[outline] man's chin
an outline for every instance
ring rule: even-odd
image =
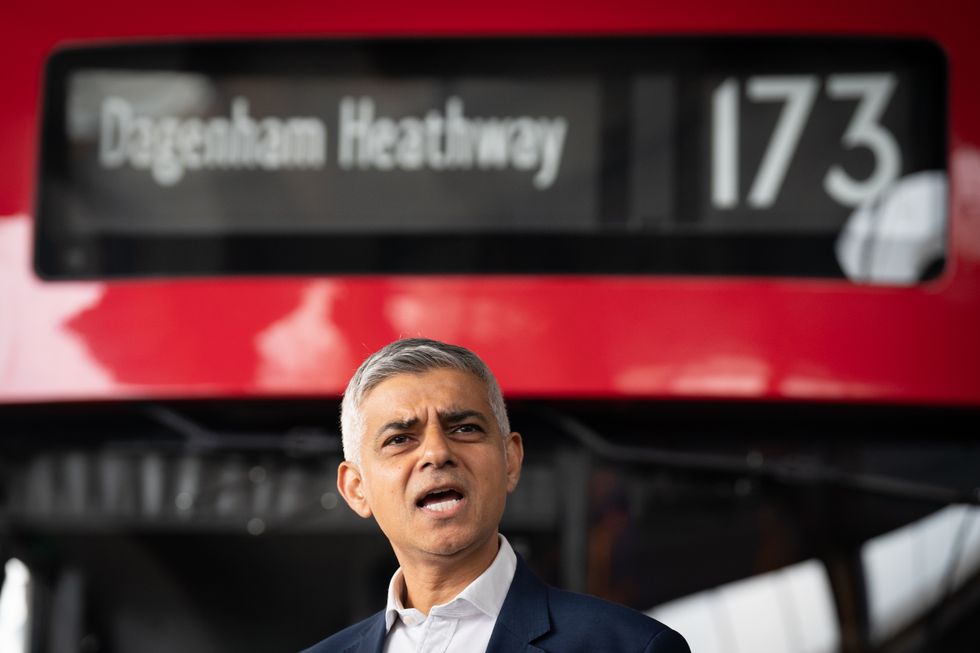
[[[455,559],[464,558],[479,552],[484,546],[488,546],[488,539],[495,539],[496,532],[493,538],[488,538],[482,535],[464,534],[452,535],[443,533],[438,535],[421,547],[425,553],[437,559]]]
[[[443,541],[434,542],[427,546],[426,550],[430,555],[440,557],[455,557],[465,555],[476,548],[474,541],[462,540],[441,540]]]

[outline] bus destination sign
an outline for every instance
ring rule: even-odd
[[[929,42],[849,39],[522,39],[213,43],[168,44],[64,50],[51,59],[47,72],[37,229],[37,269],[50,278],[158,274],[439,272],[793,275],[914,282],[935,274],[945,255],[945,61]],[[900,272],[876,273],[862,256],[870,237],[903,259]],[[924,236],[914,243],[890,236],[908,230],[910,219]],[[450,264],[439,254],[449,246],[470,254]],[[908,207],[937,203],[942,209],[916,213]]]
[[[160,232],[212,233],[459,230],[587,227],[596,211],[598,145],[597,88],[589,81],[559,80],[540,83],[462,78],[445,84],[439,79],[381,80],[207,79],[188,73],[154,73],[150,85],[145,74],[93,70],[71,78],[68,115],[72,165],[89,196],[113,199],[77,216],[95,228],[121,233]],[[218,211],[204,210],[218,198],[222,207]]]

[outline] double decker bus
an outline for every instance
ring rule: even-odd
[[[297,650],[383,606],[385,582],[397,564],[378,529],[348,512],[334,487],[341,452],[336,414],[345,382],[364,356],[397,337],[420,335],[470,346],[495,370],[529,452],[521,483],[509,503],[502,530],[536,572],[551,583],[625,603],[671,623],[700,653],[974,651],[980,638],[979,445],[974,431],[980,411],[980,161],[978,7],[971,3],[861,2],[796,7],[768,0],[746,7],[704,0],[687,4],[512,2],[464,9],[455,3],[252,6],[220,1],[147,8],[43,1],[9,9],[0,49],[3,98],[0,113],[0,562],[6,563],[0,606],[0,649],[37,652]]]

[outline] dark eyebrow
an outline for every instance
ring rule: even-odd
[[[376,433],[376,437],[379,437],[386,432],[390,430],[407,430],[412,428],[418,424],[419,420],[416,416],[405,420],[393,420],[383,425]]]
[[[481,412],[474,410],[451,410],[445,411],[440,411],[439,414],[440,421],[444,424],[453,424],[473,418],[483,421],[485,423],[488,421],[486,416]]]

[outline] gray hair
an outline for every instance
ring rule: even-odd
[[[340,418],[344,459],[360,465],[360,449],[365,427],[360,405],[367,394],[384,381],[399,374],[420,374],[437,369],[454,369],[471,373],[483,382],[487,390],[488,402],[502,436],[507,436],[511,431],[502,392],[491,370],[475,353],[463,347],[425,338],[407,338],[390,343],[367,358],[353,375],[345,391],[342,402]]]

